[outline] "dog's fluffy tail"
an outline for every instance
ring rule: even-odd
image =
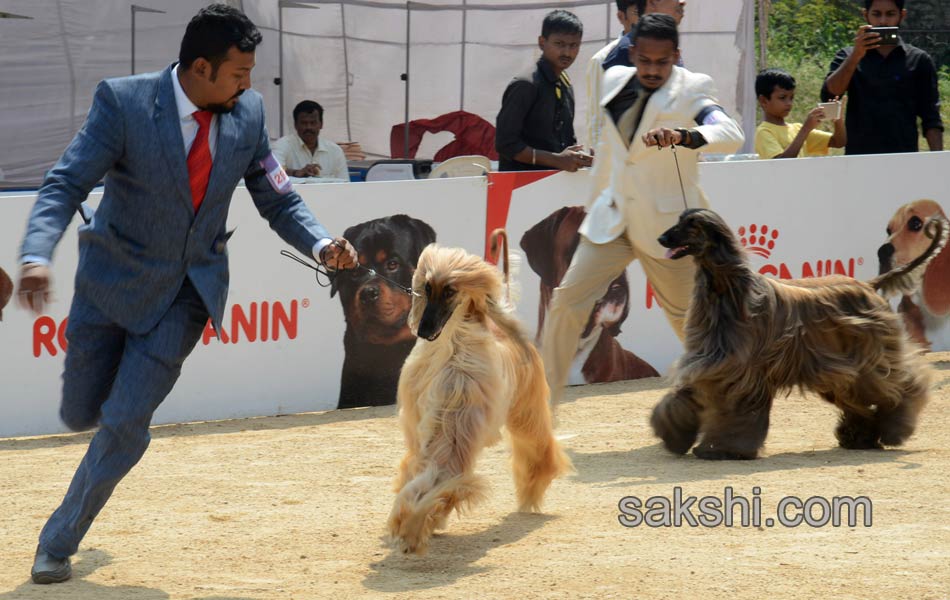
[[[441,479],[445,475],[433,466],[424,470],[404,487],[398,495],[389,519],[390,541],[404,553],[425,554],[431,537],[435,530],[444,528],[447,519],[453,510],[461,513],[466,512],[487,497],[488,485],[484,478],[472,473],[464,473]]]
[[[897,295],[909,295],[918,289],[921,280],[928,265],[945,247],[950,237],[950,225],[946,219],[938,215],[928,219],[924,226],[924,233],[933,240],[925,252],[910,262],[887,272],[867,282],[886,297]]]

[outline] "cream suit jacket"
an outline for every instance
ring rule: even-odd
[[[707,107],[717,104],[714,83],[709,76],[674,66],[672,75],[648,100],[637,130],[629,147],[624,143],[613,119],[606,113],[592,172],[592,189],[587,216],[581,226],[580,233],[596,244],[607,243],[626,233],[638,249],[658,258],[664,256],[665,250],[656,241],[657,237],[674,224],[685,207],[673,154],[669,148],[647,147],[642,140],[643,134],[657,127],[694,129],[699,131],[708,143],[699,150],[714,153],[735,153],[741,146],[745,138],[738,124],[720,112],[714,123],[697,125],[695,118]],[[708,207],[708,202],[698,184],[698,151],[677,146],[676,153],[688,207]],[[614,66],[604,74],[601,110],[606,112],[606,106],[637,73],[634,67]]]

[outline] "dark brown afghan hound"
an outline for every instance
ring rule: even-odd
[[[918,347],[909,340],[901,322],[884,297],[913,287],[931,258],[946,244],[949,229],[944,219],[927,221],[932,241],[927,252],[913,262],[865,282],[842,276],[780,281],[760,275],[749,266],[737,238],[719,215],[707,209],[691,209],[682,214],[678,223],[658,239],[673,260],[692,255],[697,263],[695,290],[687,313],[685,352],[675,366],[673,388],[654,409],[650,423],[668,450],[682,455],[700,438],[692,453],[703,459],[754,459],[766,438],[773,398],[778,392],[796,387],[814,392],[843,411],[835,435],[843,448],[861,449],[900,445],[913,433],[919,413],[928,400],[931,372]]]

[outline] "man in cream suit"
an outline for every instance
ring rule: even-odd
[[[674,331],[682,340],[685,315],[692,291],[694,270],[693,262],[665,259],[665,249],[658,244],[657,237],[676,222],[679,214],[687,207],[708,207],[708,202],[698,184],[698,151],[735,152],[745,140],[739,127],[716,102],[712,79],[679,67],[678,34],[674,18],[664,14],[649,14],[640,19],[630,51],[634,67],[614,66],[606,72],[600,106],[606,114],[602,137],[597,149],[592,176],[594,188],[588,214],[580,228],[581,238],[569,269],[554,293],[542,336],[541,347],[553,403],[559,402],[582,329],[595,303],[632,260],[639,260]],[[683,190],[669,145],[679,146],[677,155]]]

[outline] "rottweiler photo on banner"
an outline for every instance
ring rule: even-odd
[[[408,292],[421,250],[436,240],[436,231],[424,221],[404,214],[397,214],[373,219],[348,227],[342,235],[357,248],[360,268],[337,273],[332,279],[331,296],[338,294],[343,308],[346,325],[343,341],[345,355],[342,368],[338,408],[394,404],[400,370],[416,340],[407,323],[412,297]]]

